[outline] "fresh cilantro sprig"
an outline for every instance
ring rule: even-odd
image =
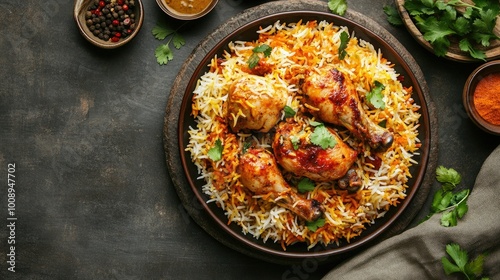
[[[152,29],[152,33],[155,38],[159,40],[163,40],[170,36],[169,40],[164,44],[159,45],[155,50],[155,56],[159,65],[165,65],[175,57],[170,47],[171,41],[176,49],[180,49],[184,44],[185,46],[185,41],[183,37],[177,32],[182,26],[177,29],[173,29],[169,27],[166,23],[162,22],[158,22]]]
[[[223,146],[221,141],[222,140],[218,139],[215,141],[215,145],[211,148],[209,150],[207,154],[210,159],[214,161],[218,161],[222,159]]]
[[[469,257],[467,251],[463,250],[459,245],[455,243],[450,244],[446,245],[446,250],[447,254],[451,257],[451,261],[446,257],[442,257],[441,261],[446,275],[450,275],[454,273],[462,273],[468,280],[474,279],[478,279],[483,273],[483,267],[485,259],[485,255],[483,254],[478,255],[475,259],[469,261]],[[488,277],[483,277],[479,279],[485,280],[490,278]]]
[[[332,13],[342,16],[344,15],[347,9],[347,0],[329,0],[328,3],[328,7]]]
[[[287,105],[284,108],[285,118],[290,118],[295,116],[296,115],[296,111],[291,107]]]
[[[320,218],[314,221],[308,222],[306,222],[306,224],[307,228],[311,231],[316,232],[318,228],[319,228],[325,225],[325,220],[324,218]]]
[[[311,143],[312,143],[319,146],[324,149],[336,147],[335,146],[337,143],[334,137],[333,136],[324,125],[323,123],[313,121],[309,124],[314,127],[315,127],[313,133],[311,133],[310,138]]]
[[[494,28],[496,24],[496,19],[500,13],[500,3],[496,0],[476,0],[474,5],[469,4],[461,0],[442,1],[426,0],[406,0],[404,6],[423,35],[423,38],[431,44],[436,55],[440,57],[445,55],[449,48],[452,40],[458,41],[458,45],[461,50],[468,53],[473,58],[484,61],[486,57],[484,52],[476,46],[489,47],[491,40],[500,39],[494,32]],[[389,21],[393,21],[392,12]],[[460,8],[463,12],[459,12]]]
[[[308,178],[304,177],[298,183],[297,188],[300,193],[303,193],[314,190],[315,186],[314,182]]]
[[[261,58],[259,54],[260,53],[261,53],[265,56],[263,57],[269,57],[271,54],[272,48],[268,45],[266,44],[262,44],[252,49],[252,54],[248,60],[247,62],[250,69],[252,69],[256,67]]]
[[[371,90],[366,96],[368,103],[372,105],[374,108],[379,109],[384,109],[385,107],[385,103],[383,100],[383,96],[382,92],[385,88],[385,86],[381,83],[378,81],[374,81],[374,86]]]
[[[350,39],[348,34],[344,31],[340,34],[340,38],[341,42],[339,48],[339,59],[342,60],[344,59],[347,54],[346,48]]]
[[[453,191],[461,181],[461,176],[457,171],[451,168],[446,168],[440,165],[436,170],[436,179],[443,185],[434,195],[431,207],[431,212],[422,222],[428,219],[435,214],[439,213],[443,213],[440,220],[441,225],[445,227],[450,227],[458,225],[458,220],[462,218],[468,211],[467,200],[471,191],[468,189],[456,192]]]

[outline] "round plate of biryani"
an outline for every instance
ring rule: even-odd
[[[198,63],[184,89],[178,119],[178,149],[186,179],[194,195],[213,223],[243,246],[278,257],[295,258],[337,255],[355,249],[381,235],[409,207],[423,180],[429,157],[430,137],[429,111],[421,85],[406,62],[393,47],[371,31],[349,19],[318,11],[291,11],[268,15],[240,26],[217,43]]]

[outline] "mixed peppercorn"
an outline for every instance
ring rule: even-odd
[[[91,32],[97,37],[105,41],[118,42],[121,38],[125,38],[131,34],[135,28],[135,20],[136,20],[134,11],[135,1],[133,0],[94,0],[87,9],[85,16],[86,24]]]

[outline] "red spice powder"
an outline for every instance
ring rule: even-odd
[[[478,83],[475,90],[473,97],[474,104],[479,114],[483,119],[489,123],[496,125],[500,125],[500,73],[491,73],[482,78]]]

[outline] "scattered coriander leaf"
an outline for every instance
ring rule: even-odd
[[[216,139],[214,147],[210,148],[207,154],[210,159],[214,161],[218,161],[222,159],[222,154],[223,148],[222,143],[220,139]]]
[[[301,193],[303,193],[314,190],[315,186],[314,182],[312,181],[308,178],[302,178],[299,182],[297,186],[298,191]]]
[[[310,121],[309,124],[314,127],[325,125],[323,123],[315,121]]]
[[[168,61],[172,60],[174,56],[172,51],[170,47],[170,43],[171,41],[176,49],[180,49],[184,44],[185,46],[185,41],[183,37],[177,32],[180,27],[176,30],[171,28],[164,22],[159,22],[152,28],[152,33],[155,38],[159,40],[163,40],[170,36],[170,39],[166,43],[159,46],[155,49],[155,56],[159,65],[167,65]]]
[[[296,112],[294,109],[287,105],[287,106],[284,107],[285,117],[285,118],[289,118],[295,116]]]
[[[242,150],[243,154],[245,154],[251,146],[252,144],[252,143],[248,141],[243,143],[243,146]]]
[[[176,33],[175,33],[172,38],[172,43],[173,41],[174,46],[176,49],[180,49],[184,44],[185,46],[185,41],[183,37],[180,34]]]
[[[383,100],[383,96],[382,92],[385,88],[385,86],[381,83],[375,80],[374,85],[374,86],[371,90],[366,96],[369,104],[373,105],[374,108],[380,109],[384,109],[385,107],[385,103]]]
[[[167,26],[163,23],[159,22],[153,27],[152,32],[153,36],[157,39],[159,40],[163,40],[168,36],[176,32],[175,30]]]
[[[382,121],[378,123],[378,125],[384,128],[386,128],[387,122],[387,120],[382,120]]]
[[[335,146],[337,143],[335,139],[329,130],[322,124],[323,125],[316,126],[313,132],[310,136],[311,143],[312,143],[319,146],[324,149],[336,147]]]
[[[293,134],[290,138],[290,140],[295,151],[296,150],[300,147],[298,145],[299,143],[299,137],[298,137],[294,135]]]
[[[461,182],[461,175],[452,168],[446,168],[440,165],[436,170],[436,180],[443,184],[440,189],[436,191],[433,197],[430,214],[426,216],[422,222],[423,222],[430,218],[434,214],[443,212],[440,222],[442,226],[449,227],[456,226],[458,222],[468,211],[467,200],[471,191],[468,189],[453,193],[453,189]]]
[[[339,59],[342,60],[344,59],[347,54],[346,48],[350,39],[348,34],[346,33],[348,32],[343,31],[340,35],[340,40],[341,40],[339,48]]]
[[[262,45],[255,47],[252,51],[255,53],[263,53],[265,57],[269,57],[271,54],[272,48],[270,46],[266,44],[262,44]]]
[[[485,259],[485,255],[484,254],[480,254],[473,260],[469,262],[465,265],[465,271],[467,274],[482,275],[483,273],[483,268]],[[481,278],[484,279],[486,278]]]
[[[455,211],[450,211],[443,214],[440,219],[440,224],[445,227],[451,227],[456,226],[458,222],[457,220],[457,216]]]
[[[257,66],[258,62],[259,62],[260,58],[257,53],[253,53],[250,57],[248,61],[247,62],[250,69],[256,68],[254,67]]]
[[[452,168],[447,168],[442,166],[438,166],[436,170],[436,178],[438,182],[448,185],[452,185],[451,186],[448,190],[450,190],[456,187],[461,181],[461,176],[457,171]]]
[[[395,26],[402,26],[403,24],[403,22],[395,6],[391,5],[387,5],[383,7],[384,13],[386,14],[388,22],[392,25]]]
[[[255,68],[260,60],[260,56],[257,54],[262,53],[265,57],[269,57],[271,54],[272,49],[269,45],[265,44],[261,44],[263,45],[257,46],[251,51],[253,52],[247,62],[250,69],[251,69]]]
[[[170,48],[168,42],[167,44],[163,44],[158,46],[155,50],[155,56],[157,60],[158,64],[162,65],[166,65],[167,63],[173,59],[173,54]]]
[[[325,220],[324,218],[320,218],[315,221],[309,222],[306,223],[306,225],[309,230],[314,232],[319,228],[325,225]]]
[[[469,261],[469,257],[467,251],[463,250],[457,243],[446,244],[446,250],[447,254],[451,257],[451,260],[446,257],[442,257],[441,261],[446,275],[450,275],[454,273],[462,273],[468,279],[476,279],[480,277],[483,273],[483,268],[485,259],[485,255],[483,254],[478,255],[473,261]],[[485,277],[480,278],[483,279],[490,279]]]
[[[347,1],[345,0],[329,0],[328,3],[328,7],[332,13],[342,16],[344,15],[347,9]]]

